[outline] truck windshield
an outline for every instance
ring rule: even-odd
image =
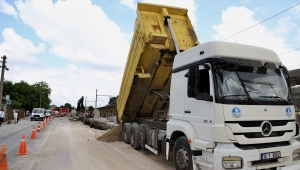
[[[43,113],[45,111],[42,109],[33,109],[32,113]]]
[[[287,105],[292,104],[288,86],[282,73],[279,69],[263,69],[259,67],[245,66],[241,66],[237,71],[229,71],[221,69],[216,71],[216,81],[215,81],[217,89],[217,98],[223,103],[245,104],[249,103],[267,105],[265,104],[283,105]]]

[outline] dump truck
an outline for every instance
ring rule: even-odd
[[[69,108],[59,108],[59,113],[63,116],[65,116],[69,114]]]
[[[187,9],[137,2],[137,16],[132,40],[117,101],[117,110],[118,120],[122,125],[122,135],[124,142],[129,144],[135,149],[146,149],[157,155],[164,156],[168,159],[172,159],[176,169],[181,170],[199,169],[203,170],[212,169],[300,169],[300,143],[296,140],[299,136],[299,126],[295,120],[295,111],[290,91],[288,71],[274,51],[264,48],[234,43],[213,41],[200,44],[187,14]]]

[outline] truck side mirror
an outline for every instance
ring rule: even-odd
[[[289,73],[287,68],[283,65],[281,67],[284,74],[288,75]]]

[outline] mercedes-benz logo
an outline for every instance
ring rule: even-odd
[[[261,132],[263,136],[269,136],[272,132],[272,124],[268,121],[264,121],[263,123],[262,121],[261,127],[262,131]]]

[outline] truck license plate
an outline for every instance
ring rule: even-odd
[[[261,156],[261,160],[264,160],[276,158],[280,158],[281,156],[280,151],[278,151],[276,152],[262,153]]]

